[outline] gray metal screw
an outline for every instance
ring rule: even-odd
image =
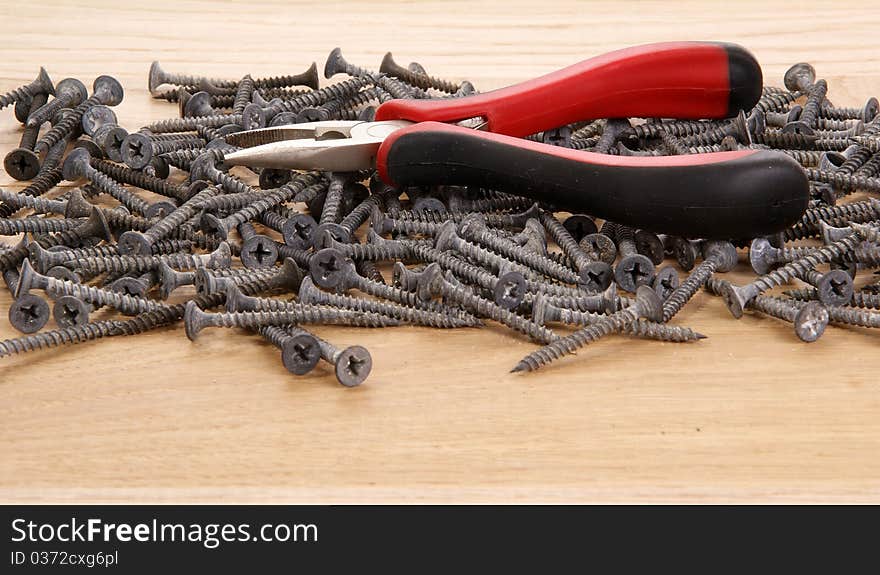
[[[55,100],[44,105],[30,114],[26,123],[27,127],[38,127],[50,119],[56,112],[62,108],[69,108],[77,106],[88,97],[88,92],[86,87],[80,80],[73,78],[65,78],[58,83],[55,87]]]
[[[334,365],[334,371],[339,383],[347,387],[355,387],[364,382],[372,370],[372,359],[369,351],[361,346],[351,346],[340,350],[328,342],[296,326],[287,326],[286,330],[292,335],[312,335],[318,341],[322,359]]]
[[[310,372],[317,364],[321,356],[318,340],[312,334],[302,333],[291,335],[284,327],[274,326],[265,326],[257,330],[267,341],[271,343],[281,351],[282,363],[287,370],[296,375],[303,375]]]
[[[0,96],[0,110],[12,104],[22,100],[28,100],[39,93],[46,93],[54,95],[55,92],[53,84],[45,69],[41,67],[36,79],[30,83],[22,86]]]
[[[47,323],[50,316],[49,304],[42,298],[25,292],[19,294],[10,306],[8,313],[8,317],[11,325],[20,332],[27,334],[35,333],[41,329]]]
[[[660,321],[662,317],[662,302],[652,289],[644,285],[637,288],[636,295],[636,300],[627,308],[598,320],[590,326],[559,339],[533,352],[525,357],[513,368],[511,372],[533,371],[555,360],[607,335],[621,331],[628,325],[640,318],[644,318],[654,321]]]

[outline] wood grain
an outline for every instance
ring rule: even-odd
[[[717,300],[701,293],[675,321],[711,336],[698,344],[681,345],[611,338],[530,377],[507,372],[533,345],[498,327],[442,332],[406,327],[374,331],[317,327],[316,332],[339,345],[363,344],[374,354],[374,374],[360,389],[340,388],[326,366],[301,379],[284,372],[276,349],[239,330],[209,330],[191,344],[177,328],[0,360],[0,499],[4,501],[223,501],[352,502],[388,501],[880,501],[880,394],[876,332],[831,328],[816,344],[800,344],[787,324],[750,315],[736,322]],[[55,79],[113,74],[123,81],[128,93],[116,112],[129,129],[175,113],[175,107],[149,99],[145,87],[149,62],[158,58],[167,69],[230,77],[300,71],[339,45],[353,62],[376,66],[387,49],[402,61],[418,60],[434,75],[471,79],[482,91],[531,77],[601,52],[641,42],[687,39],[736,41],[750,48],[763,64],[767,84],[779,84],[788,64],[809,60],[829,82],[834,103],[856,105],[880,91],[876,34],[880,13],[856,2],[831,2],[795,8],[776,2],[589,2],[264,3],[175,1],[67,3],[44,1],[36,11],[6,0],[0,3],[0,86],[10,89],[32,79],[39,65],[45,65]],[[19,128],[8,109],[0,117],[0,150],[16,144]],[[5,319],[0,320],[0,338],[17,336]],[[14,189],[17,185],[0,171],[0,185]],[[745,263],[730,277],[749,278]],[[0,291],[0,309],[7,309],[10,297]]]

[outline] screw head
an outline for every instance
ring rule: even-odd
[[[64,266],[60,265],[49,268],[46,272],[45,276],[65,281],[70,281],[76,283],[82,283],[80,276],[70,269]]]
[[[210,181],[210,176],[216,168],[214,158],[208,153],[204,153],[191,162],[190,177],[193,182],[197,180],[206,180]]]
[[[4,168],[9,175],[15,179],[20,181],[33,179],[39,172],[41,164],[38,155],[31,150],[24,148],[16,148],[9,152],[4,159]]]
[[[8,312],[8,317],[11,325],[19,331],[25,334],[32,334],[43,328],[48,321],[50,314],[49,304],[43,299],[33,294],[25,293],[19,296],[11,305]]]
[[[749,260],[753,270],[760,275],[765,275],[770,271],[773,260],[771,255],[775,250],[767,239],[763,238],[755,238],[752,242],[749,249]]]
[[[563,222],[563,226],[569,233],[575,241],[580,242],[586,236],[597,233],[598,229],[593,219],[586,215],[580,214],[573,214]]]
[[[784,75],[784,84],[787,89],[791,91],[796,91],[801,90],[814,83],[816,75],[815,70],[809,63],[797,63],[789,68]]]
[[[520,272],[511,271],[502,275],[497,281],[493,290],[494,300],[496,304],[505,309],[510,310],[516,309],[523,300],[526,292],[526,282],[524,277]]]
[[[337,73],[344,73],[345,65],[345,59],[342,57],[341,48],[337,47],[329,53],[324,69],[324,77],[328,79]]]
[[[612,239],[607,235],[600,233],[591,233],[583,237],[579,242],[580,248],[592,259],[609,265],[613,264],[617,256],[617,249]]]
[[[161,200],[155,202],[148,206],[144,212],[144,216],[147,218],[164,218],[177,209],[177,205],[170,200]]]
[[[834,306],[847,305],[852,299],[854,291],[853,281],[849,274],[845,271],[840,269],[835,269],[823,274],[817,286],[819,301],[826,305]]]
[[[118,239],[118,250],[121,255],[150,255],[152,251],[152,243],[148,237],[139,231],[129,230],[120,235]]]
[[[738,262],[738,255],[735,247],[731,242],[716,240],[707,240],[703,245],[704,258],[713,257],[716,261],[715,271],[722,273],[728,272],[735,268]]]
[[[94,136],[97,130],[104,125],[113,124],[117,124],[117,117],[115,113],[110,107],[103,105],[97,105],[89,108],[83,115],[81,119],[81,124],[84,132],[90,136]]]
[[[734,317],[738,319],[742,317],[745,309],[749,300],[746,299],[742,289],[730,283],[725,283],[721,289],[721,295],[728,309]]]
[[[245,130],[253,130],[265,127],[267,122],[266,112],[258,104],[251,103],[246,106],[242,112],[241,126]]]
[[[54,85],[47,72],[43,67],[41,67],[36,80],[40,92],[47,93],[54,96],[56,93]]]
[[[90,167],[90,157],[88,151],[83,148],[78,148],[71,151],[66,158],[62,167],[62,174],[65,180],[72,181],[85,177]]]
[[[74,145],[75,148],[81,148],[86,149],[91,157],[100,159],[104,159],[106,155],[101,147],[92,139],[87,136],[82,136]]]
[[[16,101],[14,108],[14,113],[16,120],[23,124],[26,124],[30,113],[30,109],[32,101],[32,97],[21,99]]]
[[[273,127],[286,125],[293,124],[297,123],[297,114],[293,112],[282,112],[277,114],[270,120],[269,125]]]
[[[324,248],[313,255],[309,264],[309,273],[315,284],[326,289],[332,289],[342,285],[345,278],[348,273],[351,266],[349,262],[342,253],[333,248]]]
[[[872,121],[880,112],[880,101],[874,97],[870,97],[866,102],[863,108],[862,117],[862,122],[868,123]]]
[[[93,91],[96,95],[100,94],[102,98],[102,103],[109,106],[114,106],[119,104],[123,100],[124,94],[124,89],[120,82],[111,76],[103,75],[96,78],[93,85]]]
[[[100,130],[96,135],[97,143],[102,146],[107,157],[113,161],[118,162],[124,162],[122,152],[125,141],[129,134],[123,127],[115,126],[104,131]]]
[[[281,233],[286,245],[298,249],[307,249],[312,246],[312,239],[318,226],[316,221],[310,215],[304,214],[298,214],[289,218],[282,226]]]
[[[85,237],[93,237],[103,239],[109,242],[113,242],[113,235],[108,223],[101,209],[96,206],[92,206],[90,215],[87,221],[73,230]]]
[[[335,371],[337,379],[341,384],[347,387],[354,387],[360,385],[368,376],[372,368],[372,359],[370,353],[366,348],[359,346],[351,346],[341,352],[335,364]]]
[[[673,266],[664,266],[658,270],[652,285],[655,292],[662,300],[666,300],[670,296],[672,292],[680,286],[680,279],[677,272]]]
[[[188,301],[185,307],[184,319],[185,333],[188,339],[194,341],[199,333],[206,325],[205,321],[207,314],[202,310],[198,306],[195,301]]]
[[[614,270],[614,277],[615,281],[620,288],[628,292],[632,293],[636,292],[638,287],[643,286],[650,286],[653,281],[655,274],[655,268],[653,263],[646,257],[639,254],[623,257]]]
[[[817,302],[809,302],[800,309],[795,317],[794,324],[795,333],[803,342],[812,342],[817,340],[824,332],[830,320],[829,312],[825,306]]]
[[[350,237],[348,231],[340,225],[334,222],[326,222],[317,226],[312,235],[312,246],[317,249],[331,246],[333,242],[337,242],[346,244],[350,242]]]
[[[158,61],[153,61],[148,72],[148,88],[151,94],[155,95],[159,93],[158,87],[165,83],[166,74]]]
[[[240,257],[242,264],[249,269],[263,269],[273,267],[278,259],[278,249],[273,239],[262,234],[258,234],[250,237],[242,243]]]
[[[78,298],[69,295],[65,295],[56,299],[52,313],[57,326],[61,328],[77,327],[87,324],[89,320],[90,306]]]
[[[188,117],[209,116],[215,113],[211,103],[212,96],[203,90],[189,96],[183,108],[184,111],[183,116]]]
[[[291,181],[293,171],[284,169],[263,168],[259,176],[259,184],[262,189],[269,189],[281,187]]]
[[[56,85],[56,94],[71,94],[75,97],[68,105],[68,107],[75,107],[84,100],[88,98],[88,92],[87,88],[79,79],[73,78],[65,78]]]
[[[664,261],[665,255],[665,249],[662,241],[656,234],[643,230],[638,230],[634,235],[634,239],[636,244],[638,253],[649,258],[653,264],[658,265]]]
[[[789,122],[781,129],[782,133],[787,133],[800,134],[806,136],[811,136],[815,135],[815,131],[807,124],[798,120],[793,122]]]
[[[658,322],[662,321],[663,311],[663,302],[654,290],[654,289],[646,285],[640,285],[636,291],[636,298],[641,306],[641,317],[653,321]]]
[[[614,281],[614,273],[609,264],[599,261],[587,263],[580,271],[578,285],[587,291],[592,292],[599,292],[608,288]]]
[[[315,337],[307,334],[298,334],[284,340],[281,349],[282,363],[287,370],[296,375],[303,375],[310,372],[317,364],[321,357],[321,352],[319,344]]]
[[[153,157],[152,142],[148,136],[140,133],[131,133],[125,140],[122,145],[121,150],[123,161],[130,167],[134,169],[141,169],[148,165]]]

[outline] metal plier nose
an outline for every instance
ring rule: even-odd
[[[639,46],[605,54],[526,82],[477,95],[439,100],[391,100],[378,107],[375,122],[327,121],[267,128],[228,135],[227,142],[246,148],[225,156],[226,164],[259,167],[353,171],[374,168],[385,182],[398,186],[442,184],[475,185],[530,197],[568,210],[586,213],[638,228],[688,237],[719,238],[753,237],[773,233],[794,224],[807,208],[809,189],[805,173],[795,161],[776,151],[749,150],[663,157],[622,157],[574,150],[523,140],[524,136],[587,119],[645,117],[698,119],[731,117],[753,107],[762,93],[762,72],[755,58],[741,46],[720,43],[682,42]]]

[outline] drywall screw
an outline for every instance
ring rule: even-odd
[[[685,327],[666,325],[659,323],[642,320],[637,320],[624,328],[620,333],[626,335],[669,342],[688,342],[706,338],[706,336]],[[589,312],[583,312],[555,306],[544,295],[538,295],[532,305],[532,319],[538,323],[555,322],[583,326],[590,325],[605,316]]]
[[[797,302],[793,300],[785,300],[773,297],[757,295],[746,304],[749,308],[793,324],[794,330],[799,339],[805,342],[812,342],[821,337],[829,321],[829,309],[817,302],[811,302],[808,306],[798,307]],[[709,292],[723,297],[732,285],[725,280],[711,278],[705,283]]]
[[[832,270],[826,273],[821,273],[815,270],[807,270],[799,277],[816,288],[817,299],[822,303],[829,306],[835,306],[846,305],[851,301],[854,291],[852,279],[844,270]]]
[[[273,267],[277,261],[279,256],[275,241],[266,235],[258,234],[252,225],[248,222],[242,222],[238,227],[239,233],[243,241],[242,242],[240,258],[242,263],[248,269],[269,268]]]
[[[610,315],[620,310],[622,306],[622,301],[618,293],[616,284],[612,283],[603,292],[592,295],[563,296],[555,295],[548,300],[549,303],[564,308],[586,312],[602,313]]]
[[[849,305],[856,307],[865,308],[880,309],[880,294],[860,292],[855,292],[853,295]]]
[[[660,298],[665,301],[680,285],[680,279],[677,272],[673,266],[666,266],[659,269],[656,274],[652,283],[652,287]]]
[[[609,153],[611,149],[623,135],[630,133],[632,131],[632,127],[628,119],[611,118],[606,121],[601,135],[598,141],[592,151],[599,153]]]
[[[44,213],[65,214],[67,210],[67,202],[58,200],[47,200],[42,198],[23,195],[5,191],[0,188],[0,199],[4,204],[16,209],[27,208],[31,209],[36,213]],[[76,217],[88,216],[88,211],[84,214],[78,214]]]
[[[90,306],[81,300],[74,297],[65,295],[57,298],[54,304],[52,314],[58,327],[61,328],[78,327],[89,323]]]
[[[371,80],[359,77],[355,77],[311,92],[305,93],[289,100],[282,100],[270,105],[268,114],[275,114],[287,111],[288,112],[298,113],[304,108],[318,106],[328,101],[336,99],[345,101],[369,84]]]
[[[719,142],[727,136],[732,136],[739,142],[745,145],[751,144],[752,140],[747,118],[742,110],[734,119],[719,126],[710,128],[683,139],[681,143],[686,147],[711,145]]]
[[[74,108],[72,113],[66,116],[37,142],[34,149],[39,153],[46,153],[49,149],[68,135],[81,120],[82,116],[90,107],[100,104],[114,106],[122,101],[124,93],[122,85],[115,79],[109,76],[100,76],[94,81],[93,90],[93,95]]]
[[[11,304],[8,313],[9,322],[15,329],[23,333],[28,334],[34,333],[42,329],[48,321],[50,314],[49,305],[44,299],[32,294],[24,293],[20,293]]]
[[[621,331],[628,325],[640,318],[645,318],[652,321],[659,322],[662,317],[662,303],[654,291],[649,287],[642,285],[636,289],[636,299],[630,306],[625,309],[603,318],[597,319],[595,323],[569,335],[558,339],[526,356],[511,370],[512,372],[533,371],[555,360],[607,335]]]
[[[175,253],[160,255],[123,255],[96,257],[87,257],[67,260],[60,263],[66,267],[94,274],[105,273],[121,274],[132,273],[142,273],[156,269],[161,261],[177,269],[220,268],[231,266],[231,252],[228,244],[223,242],[217,250],[207,254],[195,255],[187,253]]]
[[[56,112],[62,108],[69,108],[77,106],[88,97],[88,92],[86,87],[80,80],[73,78],[65,78],[58,83],[55,87],[55,97],[53,101],[46,104],[30,113],[25,126],[32,127],[38,127],[50,119]]]
[[[63,166],[64,179],[71,181],[82,179],[87,179],[94,185],[102,191],[113,197],[133,212],[149,217],[157,216],[169,209],[169,204],[165,202],[157,202],[155,207],[125,188],[107,175],[97,170],[91,166],[91,157],[86,149],[80,148],[72,151],[67,157]]]
[[[634,232],[631,228],[617,224],[612,227],[617,244],[618,253],[621,259],[614,270],[615,281],[620,288],[633,294],[639,286],[651,284],[655,275],[655,267],[651,260],[638,253],[634,237]]]
[[[41,67],[36,79],[30,83],[22,86],[0,96],[0,110],[16,102],[33,98],[36,94],[41,93],[55,94],[54,86],[45,69]]]
[[[520,246],[496,235],[489,231],[481,217],[475,214],[464,221],[459,228],[464,239],[482,245],[499,254],[552,278],[572,284],[579,283],[580,277],[576,273],[540,254],[524,249]],[[449,237],[448,232],[444,230],[437,238],[437,248],[443,250],[445,245],[458,249],[453,238],[448,239],[448,245],[444,240]],[[448,229],[455,229],[452,225]]]
[[[263,338],[281,351],[282,363],[287,370],[296,375],[303,375],[312,371],[317,364],[321,356],[320,348],[317,339],[311,334],[303,333],[292,335],[282,327],[276,326],[264,326],[257,330]]]
[[[112,291],[116,291],[128,295],[142,297],[146,297],[146,295],[156,282],[155,269],[136,277],[129,275],[121,277],[116,280],[109,286]]]
[[[199,136],[191,136],[179,138],[172,140],[158,140],[153,137],[140,133],[132,133],[126,137],[121,147],[122,159],[126,165],[137,170],[145,168],[156,157],[166,153],[182,149],[203,149],[207,143]]]
[[[345,244],[331,238],[321,242],[321,246],[333,248],[350,258],[359,261],[389,261],[397,259],[411,259],[411,243],[391,240],[384,240],[373,232],[370,243],[364,244],[357,243]]]
[[[300,301],[305,304],[322,305],[367,313],[373,313],[394,318],[406,323],[437,328],[476,327],[483,325],[480,321],[467,314],[448,315],[394,303],[371,300],[338,294],[334,294],[322,291],[315,286],[309,277],[303,279],[298,293]],[[259,298],[249,298],[237,292],[234,296],[230,287],[227,291],[227,311],[269,311],[291,309],[295,304],[278,300],[267,300]],[[229,306],[230,298],[235,298],[234,306],[238,309],[231,310]]]
[[[470,293],[455,282],[454,278],[449,271],[444,275],[439,265],[432,263],[425,270],[423,277],[426,287],[430,292],[442,296],[443,300],[448,300],[464,307],[478,317],[486,317],[503,324],[542,343],[547,343],[558,338],[555,333],[531,320],[499,306],[491,301]]]
[[[292,335],[311,335],[317,340],[320,350],[322,359],[334,365],[334,371],[338,382],[347,387],[355,387],[365,381],[372,369],[372,359],[369,351],[361,346],[351,346],[340,350],[328,342],[296,326],[288,326],[284,328]]]
[[[248,270],[244,273],[227,275],[223,278],[217,278],[206,268],[200,268],[196,273],[196,286],[198,291],[205,289],[210,293],[216,290],[222,291],[231,285],[235,285],[244,293],[250,295],[279,289],[296,292],[299,288],[303,279],[303,273],[293,259],[285,258],[280,267],[261,270]],[[225,271],[237,271],[226,268],[219,268]]]
[[[528,219],[525,224],[522,231],[514,237],[513,241],[520,245],[526,250],[545,256],[552,259],[557,263],[561,261],[552,258],[559,257],[567,263],[561,264],[568,268],[569,259],[563,254],[549,254],[547,248],[547,233],[540,221],[536,219]],[[485,225],[485,218],[481,216],[481,220]]]
[[[663,303],[662,322],[667,322],[675,316],[715,272],[728,272],[736,266],[738,259],[736,249],[730,242],[718,241],[706,241],[704,249],[706,258],[696,267],[679,287],[675,289]]]
[[[34,270],[29,261],[25,259],[22,263],[19,284],[16,289],[19,296],[29,293],[29,289],[41,289],[54,296],[69,295],[97,306],[109,306],[121,312],[134,314],[157,309],[161,305],[147,299],[125,295],[105,289],[86,286],[70,281],[61,280],[40,274]]]
[[[608,287],[614,278],[609,263],[603,260],[596,260],[586,253],[563,225],[549,210],[539,210],[539,220],[554,241],[559,245],[563,252],[574,265],[578,271],[580,284],[592,291],[601,291]]]
[[[277,189],[267,193],[263,193],[261,199],[222,219],[210,214],[205,214],[202,221],[209,226],[210,230],[218,233],[221,237],[225,237],[230,230],[234,229],[242,223],[246,222],[256,217],[261,213],[283,202],[288,201],[301,191],[307,187],[318,185],[321,175],[317,172],[308,172],[299,174],[289,183]]]
[[[220,193],[217,187],[210,186],[205,182],[194,182],[189,192],[195,192],[190,198],[175,210],[157,222],[151,227],[142,232],[131,230],[119,235],[119,249],[121,254],[147,254],[151,252],[151,246],[160,239],[168,236],[181,225],[199,212],[202,203]]]
[[[659,265],[665,260],[665,247],[663,243],[657,235],[644,230],[637,230],[634,235],[634,239],[636,247],[638,253],[650,259],[654,265]]]
[[[186,201],[192,196],[192,190],[190,186],[172,183],[167,180],[150,176],[141,171],[132,169],[127,166],[98,159],[93,159],[90,164],[96,169],[107,175],[119,183],[132,185],[173,199],[181,203]]]
[[[870,97],[861,108],[834,107],[827,101],[822,104],[819,110],[821,117],[839,120],[860,120],[866,123],[870,122],[875,119],[880,111],[880,102],[874,97]]]
[[[156,271],[159,278],[159,285],[160,297],[164,300],[168,299],[173,291],[179,287],[186,285],[193,285],[195,281],[195,271],[176,271],[172,267],[161,261]]]
[[[220,88],[235,88],[237,84],[234,80],[218,79],[199,76],[180,74],[172,74],[164,71],[158,61],[154,61],[151,65],[148,76],[148,84],[149,90],[155,98],[160,94],[158,88],[162,85],[167,84],[179,86],[188,86],[195,87],[206,82]],[[255,88],[277,88],[291,86],[306,86],[314,89],[318,88],[318,77],[316,64],[312,63],[310,67],[302,74],[254,79]]]
[[[4,168],[9,175],[17,180],[29,180],[33,178],[39,173],[41,164],[39,158],[33,149],[39,134],[40,125],[32,127],[27,127],[23,130],[18,148],[12,150],[4,157]],[[48,94],[40,93],[31,98],[30,113],[47,101]]]
[[[114,335],[119,335],[119,322],[114,320],[89,323],[85,325],[54,330],[24,337],[0,341],[0,357],[19,354],[38,349],[57,347],[65,344],[80,343]]]
[[[824,101],[827,93],[827,82],[824,80],[819,80],[809,87],[807,98],[802,111],[797,121],[788,123],[783,129],[784,132],[792,132],[806,134],[813,134],[819,112],[819,104]]]
[[[180,100],[180,105],[181,117],[197,117],[217,115],[223,114],[213,108],[212,103],[215,97],[204,91],[199,91]],[[229,104],[234,103],[235,96],[232,96],[232,100]]]
[[[801,259],[793,261],[773,271],[759,277],[745,286],[726,285],[721,295],[732,315],[737,318],[741,317],[746,304],[754,297],[772,288],[787,282],[798,275],[821,264],[836,259],[840,259],[845,253],[853,251],[860,240],[857,236],[853,235],[843,238],[838,241],[813,250],[810,254]]]
[[[816,76],[814,67],[808,63],[797,63],[789,68],[784,75],[784,86],[791,92],[808,92],[815,82]]]
[[[589,234],[580,240],[578,246],[590,260],[603,263],[609,266],[605,275],[611,280],[613,273],[610,269],[610,265],[616,260],[617,254],[617,248],[611,237],[601,233]]]
[[[282,311],[259,312],[207,313],[200,309],[195,302],[189,301],[186,305],[184,319],[187,337],[193,341],[200,331],[207,327],[240,327],[254,330],[260,327],[274,325],[279,326],[295,324],[345,325],[359,327],[382,327],[399,325],[399,321],[376,314],[355,312],[333,308],[300,304],[296,310],[289,309]]]
[[[431,88],[451,94],[455,93],[461,88],[461,84],[422,74],[416,73],[397,64],[394,60],[391,52],[387,52],[384,56],[379,69],[380,72],[394,76],[407,83],[418,87],[425,90]]]

